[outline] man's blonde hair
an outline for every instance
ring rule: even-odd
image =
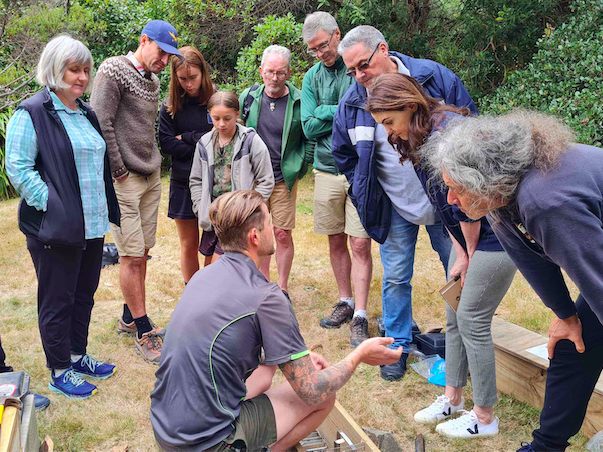
[[[224,251],[243,251],[247,249],[247,234],[252,228],[256,228],[261,232],[264,226],[265,216],[261,208],[264,202],[262,197],[256,190],[241,190],[223,194],[213,201],[209,210],[209,218],[216,234]]]

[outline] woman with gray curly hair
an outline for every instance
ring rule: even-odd
[[[73,399],[88,398],[98,391],[96,386],[84,380],[81,375],[102,380],[115,374],[115,366],[100,361],[87,354],[88,333],[95,292],[99,283],[104,236],[109,230],[109,222],[120,225],[120,214],[110,172],[106,147],[95,112],[79,98],[90,90],[93,61],[90,51],[83,43],[66,35],[58,35],[44,47],[37,68],[37,80],[43,89],[20,104],[7,126],[6,147],[6,169],[11,182],[21,197],[19,208],[19,228],[26,236],[26,243],[34,264],[38,281],[38,320],[42,344],[51,373],[49,389]]]
[[[456,205],[472,219],[487,215],[495,233],[504,248],[541,299],[557,315],[550,327],[548,349],[550,364],[547,375],[545,399],[538,429],[534,431],[532,444],[522,443],[521,451],[564,451],[569,444],[568,439],[580,430],[590,397],[603,367],[603,150],[596,147],[572,143],[573,135],[567,126],[554,118],[524,111],[498,118],[482,117],[455,122],[422,149],[423,155],[436,175],[448,186],[448,202]],[[581,293],[574,304],[564,280],[562,269],[578,287]]]

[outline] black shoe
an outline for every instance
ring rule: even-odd
[[[344,323],[348,322],[353,318],[354,310],[346,301],[342,301],[333,306],[335,309],[331,315],[320,320],[320,326],[327,329],[338,328]]]
[[[524,442],[521,443],[521,448],[516,451],[519,452],[535,452],[533,448],[532,449],[531,444]]]
[[[369,339],[368,328],[368,321],[365,317],[357,316],[352,318],[352,323],[350,327],[350,339],[351,347],[354,348],[356,347],[365,340]]]
[[[391,381],[395,381],[399,380],[403,377],[405,373],[407,368],[406,363],[408,357],[408,353],[402,353],[400,360],[396,363],[389,365],[381,365],[381,376],[384,380]]]
[[[50,405],[50,401],[48,398],[38,394],[34,394],[34,397],[35,411],[41,411],[48,407]]]

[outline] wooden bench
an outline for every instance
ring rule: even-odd
[[[532,406],[541,410],[544,402],[546,376],[548,368],[548,360],[539,357],[525,350],[548,343],[548,338],[494,316],[492,327],[492,334],[495,348],[497,381],[498,390]],[[603,380],[600,378],[592,395],[581,431],[590,438],[596,433],[603,429]]]

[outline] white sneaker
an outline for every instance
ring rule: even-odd
[[[497,435],[499,431],[498,425],[499,421],[498,416],[489,424],[485,425],[479,422],[477,416],[473,410],[469,411],[461,410],[462,416],[456,419],[439,424],[436,427],[436,432],[451,438],[473,438],[493,436]]]
[[[449,418],[458,411],[463,409],[464,403],[464,398],[461,398],[461,403],[457,406],[451,405],[449,397],[441,395],[430,406],[419,411],[414,416],[415,422],[419,423],[432,424]]]

